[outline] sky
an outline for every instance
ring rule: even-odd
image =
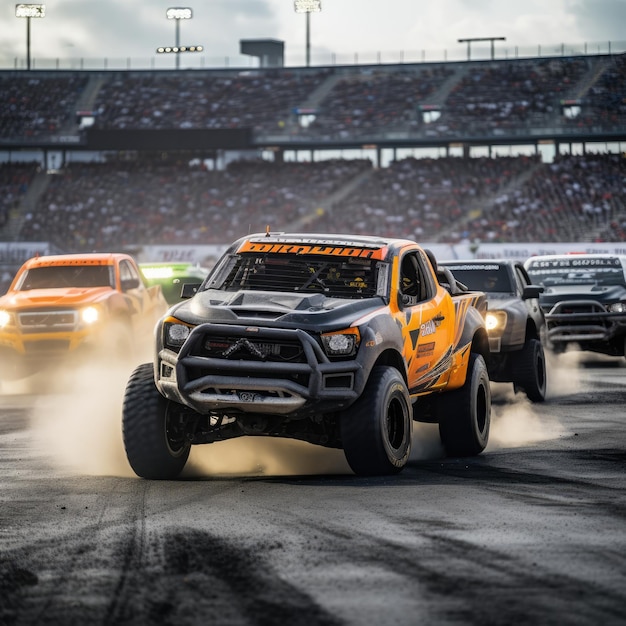
[[[563,44],[567,50],[607,52],[608,42],[620,42],[622,52],[626,41],[626,0],[321,0],[322,12],[309,15],[309,65],[345,63],[460,60],[467,57],[467,44],[457,42],[462,38],[506,37],[506,41],[494,41],[496,57],[533,55],[539,50],[552,53]],[[0,67],[9,68],[27,59],[27,22],[30,22],[30,57],[38,68],[55,59],[61,68],[66,59],[86,59],[131,60],[132,68],[157,57],[161,64],[167,55],[156,55],[156,47],[175,44],[176,22],[166,18],[167,7],[191,7],[193,19],[179,22],[179,44],[184,45],[203,45],[202,54],[186,53],[180,66],[199,67],[200,62],[210,67],[257,65],[257,59],[240,54],[239,43],[241,39],[270,39],[284,41],[286,66],[305,65],[307,48],[306,15],[295,12],[293,0],[191,0],[178,3],[158,0],[51,0],[44,2],[47,14],[41,19],[16,18],[15,13],[16,2],[4,0],[0,4]],[[490,42],[474,42],[470,45],[472,58],[489,58]]]

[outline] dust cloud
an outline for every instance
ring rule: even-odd
[[[116,362],[105,365],[91,363],[78,369],[60,368],[55,372],[55,388],[64,391],[37,395],[34,400],[33,431],[45,451],[62,470],[78,474],[136,477],[127,461],[122,442],[121,419],[124,390],[129,377],[137,363]],[[343,474],[352,473],[341,450],[329,449],[295,440],[259,437],[243,437],[223,442],[193,446],[182,477],[193,478],[242,475],[249,476],[265,476]],[[512,385],[492,383],[493,399],[491,435],[487,450],[520,446],[560,437],[564,431],[563,425],[545,417],[541,403],[533,404],[521,393],[514,393]],[[548,354],[548,399],[577,391],[580,387],[578,368],[580,357],[578,353]],[[411,460],[431,460],[445,457],[436,424],[414,423]]]
[[[111,361],[108,365],[89,363],[79,368],[62,367],[54,372],[54,392],[34,396],[33,415],[33,433],[41,448],[61,470],[74,474],[136,477],[127,461],[123,445],[121,420],[124,391],[128,378],[138,363]],[[257,437],[243,437],[238,439],[192,447],[190,458],[181,477],[191,478],[242,475],[251,476],[329,474],[345,474],[351,471],[341,450],[327,449],[300,441]],[[35,379],[24,382],[22,392],[36,392],[42,383]]]
[[[59,368],[55,375],[54,392],[37,396],[33,408],[33,431],[43,450],[49,453],[57,466],[68,473],[93,475],[134,476],[125,456],[121,428],[121,417],[124,389],[134,365],[112,360],[108,365],[91,363],[79,368]]]
[[[548,418],[541,403],[531,403],[523,393],[515,393],[512,384],[492,383],[492,423],[487,451],[502,448],[516,447],[558,438],[564,434],[566,428],[552,417]],[[546,400],[574,393],[580,389],[581,381],[579,367],[581,356],[580,352],[572,351],[557,355],[546,350],[547,387]]]

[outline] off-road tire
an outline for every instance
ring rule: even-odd
[[[522,389],[531,402],[541,402],[545,401],[547,388],[547,375],[546,360],[543,345],[537,338],[532,338],[527,340],[523,348],[520,352],[517,362],[514,364],[515,378],[515,387]]]
[[[137,475],[144,478],[165,480],[177,478],[184,467],[190,452],[190,446],[171,418],[172,414],[169,410],[169,402],[157,390],[154,381],[152,363],[138,365],[131,375],[126,387],[123,404],[122,426],[124,446],[130,466]]]
[[[352,406],[341,414],[340,419],[341,438],[345,456],[350,467],[358,475],[388,475],[400,472],[408,460],[411,448],[412,414],[409,394],[403,378],[396,368],[385,366],[378,366],[373,368],[363,394]]]
[[[474,456],[480,454],[485,448],[488,442],[491,416],[491,396],[490,383],[486,365],[482,356],[477,353],[472,353],[469,360],[467,376],[464,385],[459,389],[448,392],[444,392],[438,400],[439,431],[442,444],[448,456]]]

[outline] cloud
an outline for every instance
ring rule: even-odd
[[[310,34],[311,56],[314,64],[414,60],[438,60],[462,58],[465,47],[457,39],[472,37],[506,37],[506,44],[497,44],[499,50],[506,48],[510,57],[516,47],[528,46],[528,52],[537,51],[537,45],[580,44],[624,41],[623,26],[626,21],[626,2],[621,0],[527,0],[521,4],[515,0],[443,0],[427,3],[410,0],[358,0],[322,0],[322,12],[310,15]],[[175,24],[166,19],[167,0],[52,0],[46,3],[46,18],[31,20],[31,56],[38,59],[73,58],[98,59],[150,59],[155,57],[157,46],[175,44]],[[203,45],[208,67],[215,67],[242,62],[238,44],[241,39],[260,38],[284,40],[287,64],[300,65],[305,58],[306,24],[305,15],[296,14],[291,0],[198,0],[184,5],[193,8],[193,19],[179,22],[180,44]],[[26,49],[26,28],[23,19],[15,17],[15,5],[8,3],[0,9],[0,22],[11,25],[0,39],[0,62],[11,68],[13,59],[25,58]],[[489,52],[489,43],[484,43],[481,48]]]

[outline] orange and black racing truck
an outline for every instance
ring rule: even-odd
[[[490,384],[485,363],[489,348],[485,324],[486,294],[458,290],[448,270],[437,268],[433,256],[413,241],[371,236],[265,233],[243,237],[231,245],[201,284],[183,286],[186,299],[171,308],[157,325],[154,363],[139,364],[126,384],[122,415],[123,437],[128,461],[137,476],[152,479],[174,479],[183,471],[192,445],[213,443],[245,435],[291,438],[343,450],[349,466],[357,475],[386,475],[401,471],[411,452],[412,420],[438,423],[443,449],[451,456],[478,455],[488,442],[491,410]]]

